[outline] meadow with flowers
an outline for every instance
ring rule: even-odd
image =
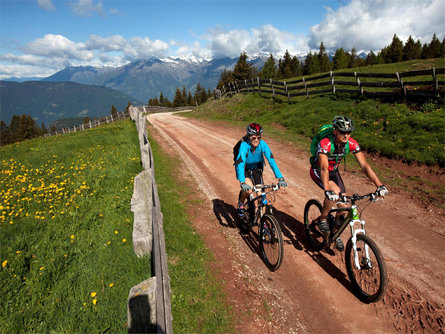
[[[133,251],[131,238],[133,217],[130,207],[134,177],[142,170],[137,134],[134,124],[128,120],[77,133],[31,140],[0,148],[1,173],[0,190],[0,228],[1,294],[0,305],[3,315],[0,319],[0,332],[121,332],[126,331],[126,306],[128,294],[131,287],[151,276],[149,259],[136,257]]]

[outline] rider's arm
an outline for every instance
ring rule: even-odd
[[[261,141],[260,144],[262,148],[264,155],[266,158],[276,178],[281,178],[283,177],[276,163],[273,155],[269,147],[265,141]]]
[[[245,167],[247,158],[248,150],[248,144],[244,142],[242,142],[240,146],[239,152],[235,163],[236,176],[238,181],[242,183],[243,182],[245,182]]]
[[[325,191],[331,190],[329,186],[329,166],[328,157],[327,155],[323,153],[318,153],[318,158],[320,162],[320,174],[322,183]]]
[[[359,153],[354,154],[360,166],[363,171],[367,176],[377,187],[382,186],[382,183],[366,160],[365,155],[361,152],[357,152]]]

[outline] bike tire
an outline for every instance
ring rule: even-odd
[[[264,261],[270,270],[273,271],[277,270],[281,266],[283,259],[283,243],[282,232],[278,222],[275,217],[269,214],[265,214],[262,218],[259,230],[259,242],[262,255]]]
[[[324,246],[324,238],[323,234],[319,229],[317,223],[319,217],[321,216],[322,206],[318,200],[312,199],[306,203],[304,210],[304,219],[305,233],[308,239],[310,246],[316,251],[320,251]]]
[[[358,298],[365,303],[374,303],[381,299],[385,292],[388,283],[388,279],[386,267],[383,256],[381,252],[374,241],[366,235],[362,234],[358,234],[356,244],[361,268],[360,270],[355,267],[352,240],[352,238],[349,239],[345,250],[346,266],[349,278]],[[366,244],[368,247],[370,260],[372,267],[369,266],[366,256],[365,249]]]

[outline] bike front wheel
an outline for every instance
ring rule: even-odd
[[[310,199],[306,204],[304,210],[304,217],[305,233],[308,239],[311,246],[314,250],[319,251],[323,248],[324,244],[324,237],[323,233],[319,229],[317,224],[322,210],[322,206],[319,201],[314,199]]]
[[[356,258],[352,242],[352,238],[349,239],[345,250],[346,264],[347,271],[352,285],[360,300],[366,303],[371,303],[376,302],[384,295],[388,281],[386,266],[384,261],[383,256],[374,241],[364,234],[358,234],[356,242],[357,250],[357,258]]]
[[[261,220],[259,231],[259,243],[263,258],[266,264],[271,271],[274,271],[278,269],[282,263],[283,257],[283,242],[281,229],[275,217],[269,214],[265,214]]]

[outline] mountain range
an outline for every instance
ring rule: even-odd
[[[147,102],[149,98],[154,98],[162,94],[171,100],[174,98],[175,92],[177,87],[182,88],[184,85],[188,91],[194,92],[194,89],[198,83],[204,88],[213,90],[216,86],[220,78],[220,74],[224,69],[228,70],[233,68],[239,58],[224,58],[209,60],[203,60],[199,61],[195,59],[171,58],[161,59],[157,58],[153,58],[149,60],[139,60],[123,66],[117,67],[96,67],[90,66],[68,67],[60,71],[49,77],[41,80],[47,82],[62,82],[71,81],[83,84],[98,85],[119,90],[142,101]],[[261,68],[267,59],[261,57],[250,60],[254,67]]]
[[[0,81],[0,110],[1,120],[8,125],[13,115],[30,115],[36,122],[39,127],[42,122],[48,126],[57,119],[80,117],[83,121],[83,117],[87,116],[91,119],[98,117],[109,115],[111,111],[111,106],[114,105],[118,111],[124,110],[129,102],[136,105],[141,104],[140,101],[117,90],[112,89],[100,86],[79,84],[74,82],[53,82],[29,81],[20,83],[16,82]]]

